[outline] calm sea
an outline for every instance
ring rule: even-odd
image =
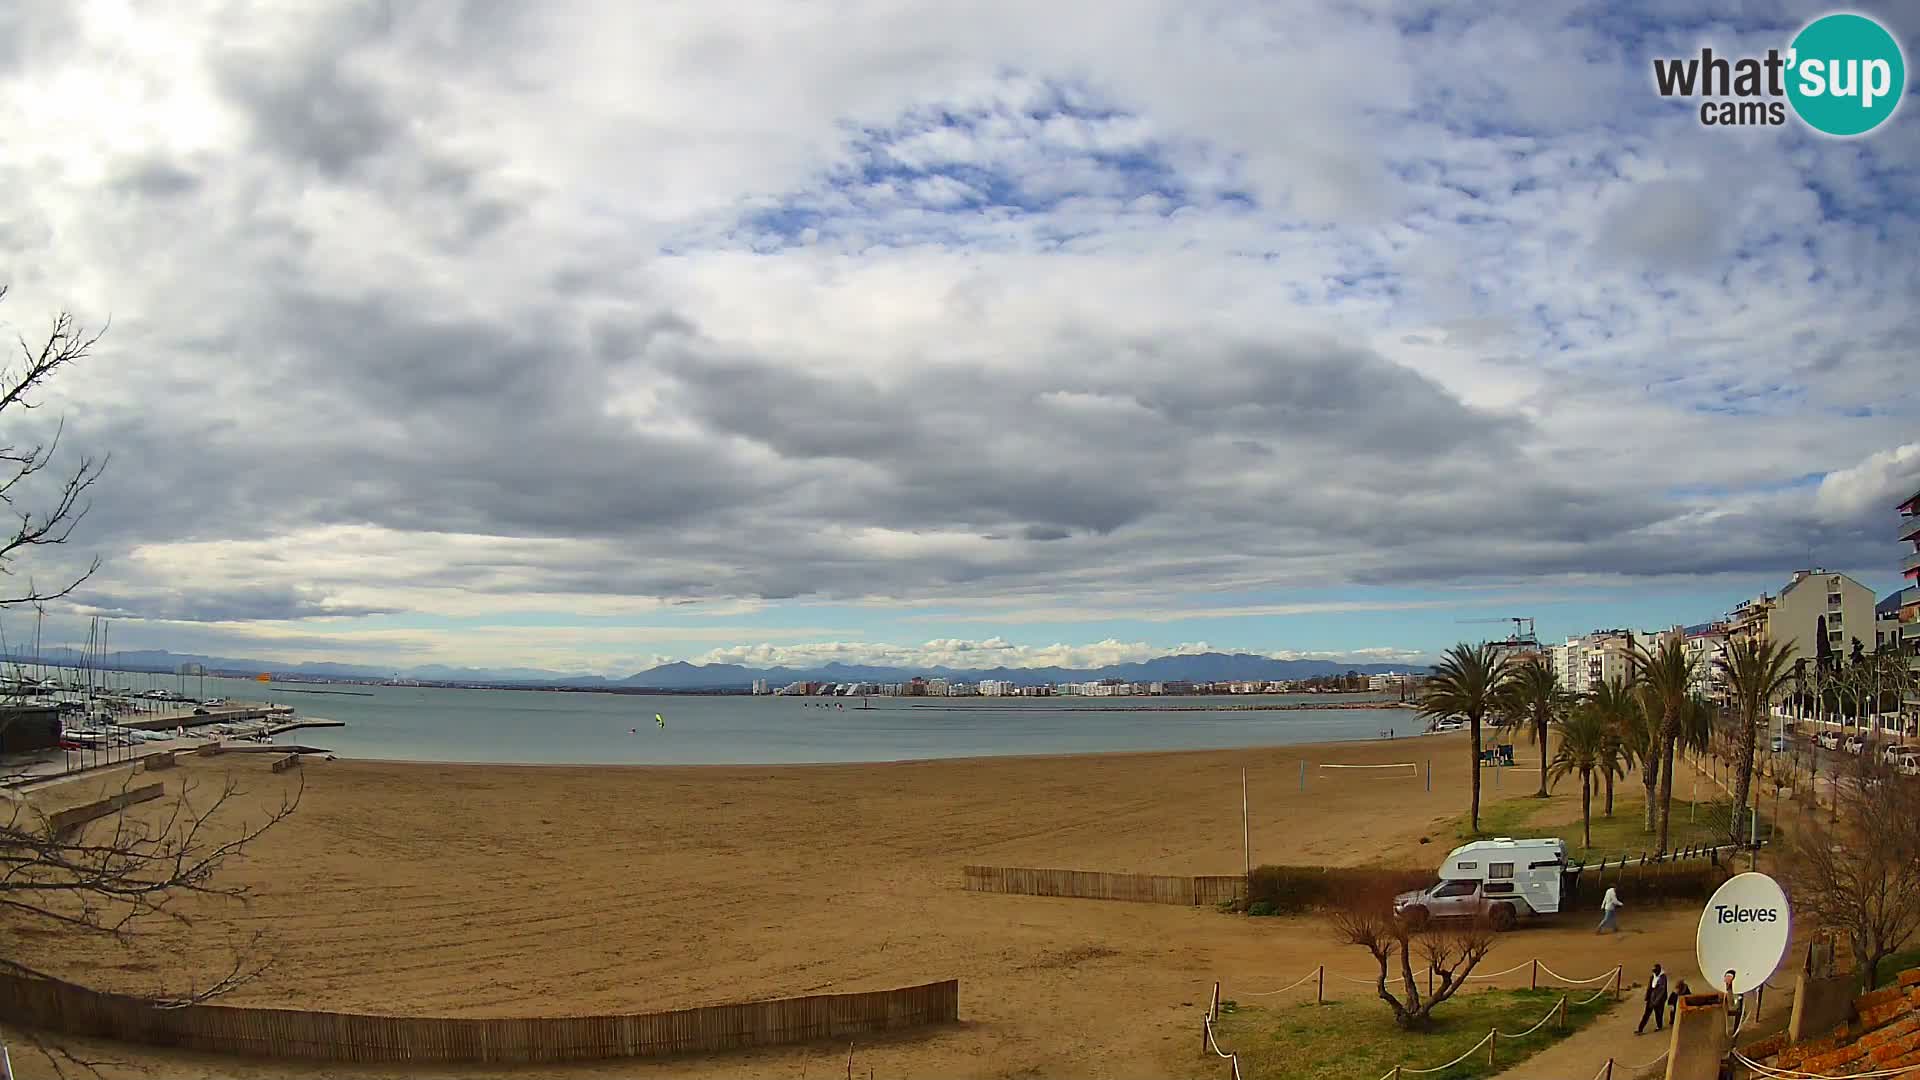
[[[1425,726],[1418,714],[1399,708],[1260,712],[1245,705],[1317,700],[1312,695],[1096,699],[1052,698],[869,699],[871,709],[860,709],[861,699],[725,696],[629,695],[371,686],[300,686],[207,678],[204,694],[290,704],[302,715],[345,721],[347,728],[292,731],[279,739],[332,749],[344,757],[494,763],[747,764],[891,761],[979,756],[1224,748],[1378,738],[1389,727],[1404,737]],[[1219,711],[1173,711],[1170,706],[1225,706]],[[173,677],[152,677],[153,686],[176,688]],[[317,689],[353,691],[353,695],[298,692]],[[188,693],[200,693],[200,679],[189,679]],[[134,676],[136,689],[147,685],[148,676]]]

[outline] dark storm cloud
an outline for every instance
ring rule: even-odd
[[[92,613],[114,617],[193,622],[287,620],[317,617],[345,617],[400,613],[394,608],[332,604],[302,589],[272,586],[248,589],[194,589],[180,593],[135,596],[94,589],[85,591],[85,603]]]
[[[168,161],[150,160],[121,174],[115,181],[115,187],[123,193],[146,198],[166,198],[190,194],[200,187],[201,180],[196,174]]]
[[[357,51],[386,37],[393,27],[383,5],[356,5],[304,27],[299,48],[279,53],[231,52],[221,58],[215,76],[228,97],[248,117],[256,144],[293,164],[313,168],[335,180],[405,139],[406,121],[404,111],[359,69]]]

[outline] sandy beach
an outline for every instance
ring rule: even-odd
[[[273,943],[273,969],[226,1000],[234,1003],[447,1016],[554,1015],[636,1011],[960,978],[961,1025],[855,1049],[857,1070],[881,1076],[1089,1076],[1216,1075],[1195,1055],[1194,1020],[1215,979],[1246,992],[1280,987],[1318,964],[1362,974],[1366,954],[1334,945],[1316,919],[1251,919],[1174,906],[971,894],[959,888],[966,862],[1174,874],[1239,872],[1242,862],[1240,770],[1248,772],[1254,862],[1433,866],[1451,844],[1468,777],[1463,735],[1322,747],[794,767],[581,768],[309,761],[300,810],[227,871],[254,891],[248,906],[197,905],[192,929],[158,923],[132,948],[52,934],[19,935],[24,960],[88,985],[140,993],[213,974],[228,935],[264,931]],[[1693,912],[1635,912],[1621,937],[1596,940],[1582,918],[1508,934],[1489,962],[1501,968],[1539,955],[1571,975],[1690,958]],[[846,1045],[651,1063],[518,1070],[519,1076],[817,1076],[845,1070]],[[141,779],[193,784],[207,798],[230,775],[247,791],[235,818],[257,819],[293,785],[262,757],[220,756]],[[416,1070],[276,1065],[114,1047],[118,1058],[162,1063],[168,1076],[431,1076]],[[1319,770],[1318,763],[1419,762],[1434,761],[1432,793],[1415,770]],[[118,783],[98,776],[35,797],[50,808]],[[1512,770],[1488,800],[1532,791],[1532,773]],[[1577,793],[1559,795],[1543,820],[1574,819]]]

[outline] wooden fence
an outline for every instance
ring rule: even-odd
[[[993,893],[1192,905],[1213,905],[1245,895],[1246,883],[1243,875],[1175,876],[1107,873],[1093,871],[977,866],[963,867],[966,890]]]
[[[160,797],[164,791],[164,784],[154,783],[142,787],[125,790],[107,798],[54,813],[47,819],[57,835],[64,835],[93,821],[114,814],[132,805]]]
[[[713,1052],[805,1042],[957,1021],[958,980],[950,980],[891,990],[770,1000],[647,1014],[575,1017],[473,1019],[375,1016],[200,1004],[164,1009],[145,999],[101,992],[54,980],[0,974],[0,1016],[25,1027],[73,1035],[247,1056],[353,1062],[517,1063],[579,1061]]]

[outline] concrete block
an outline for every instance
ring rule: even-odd
[[[1686,995],[1679,1000],[1671,1030],[1666,1080],[1718,1080],[1720,1066],[1725,1057],[1729,1043],[1727,1016],[1722,995],[1715,993]]]

